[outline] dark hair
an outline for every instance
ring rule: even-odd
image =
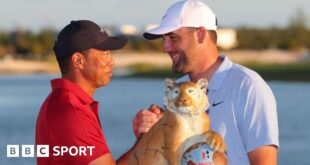
[[[71,64],[71,58],[73,54],[69,55],[61,56],[59,56],[56,55],[56,57],[60,70],[62,75],[64,75],[68,74],[69,67]],[[79,52],[84,56],[86,57],[88,55],[89,51],[89,49]]]
[[[69,67],[71,63],[71,59],[72,55],[58,56],[56,54],[56,58],[60,69],[62,75],[66,75],[68,72]]]

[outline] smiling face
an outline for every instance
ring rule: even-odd
[[[83,52],[85,59],[84,67],[83,68],[82,73],[85,79],[89,84],[91,86],[95,88],[99,88],[99,87],[107,85],[109,83],[112,76],[112,66],[114,65],[114,61],[110,54],[110,51],[105,51],[94,49],[90,49],[88,50]]]
[[[185,74],[193,71],[197,68],[196,64],[198,61],[196,60],[202,60],[198,58],[199,54],[195,53],[197,50],[195,37],[194,28],[181,28],[177,30],[167,34],[163,35],[163,51],[168,54],[171,58],[172,62],[172,70],[173,72]]]

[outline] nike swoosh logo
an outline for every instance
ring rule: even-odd
[[[214,107],[224,102],[225,101],[220,101],[222,102],[214,103],[213,102],[212,107]]]

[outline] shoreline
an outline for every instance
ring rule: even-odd
[[[36,61],[25,60],[17,59],[5,58],[7,59],[0,60],[0,75],[3,74],[34,74],[41,73],[52,74],[59,73],[59,71],[57,63],[52,62]]]
[[[249,64],[253,65],[278,65],[297,64],[305,59],[310,62],[308,53],[297,53],[286,51],[271,49],[259,51],[247,50],[239,50],[223,51],[219,53],[227,56],[233,61],[245,65]],[[142,65],[143,66],[153,67],[155,69],[170,69],[171,63],[170,57],[164,53],[156,52],[125,52],[117,51],[112,54],[115,62],[114,67],[117,73],[120,71],[122,72],[127,70],[129,75],[131,73],[130,70],[136,66]],[[60,73],[56,60],[51,60],[50,62],[42,61],[21,60],[19,59],[5,58],[0,61],[0,75],[7,74],[15,74],[19,75],[24,74],[55,74]]]

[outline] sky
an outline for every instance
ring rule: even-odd
[[[28,29],[37,31],[45,27],[50,27],[59,30],[70,22],[70,20],[87,19],[91,20],[101,25],[115,25],[132,24],[140,28],[144,27],[146,24],[155,23],[159,23],[161,18],[169,6],[179,0],[0,0],[0,30],[13,30],[17,28]],[[286,26],[297,12],[302,10],[307,17],[307,25],[310,26],[310,0],[201,0],[210,6],[218,17],[219,26],[224,27],[238,27],[240,26],[263,27],[277,26],[282,27]]]

